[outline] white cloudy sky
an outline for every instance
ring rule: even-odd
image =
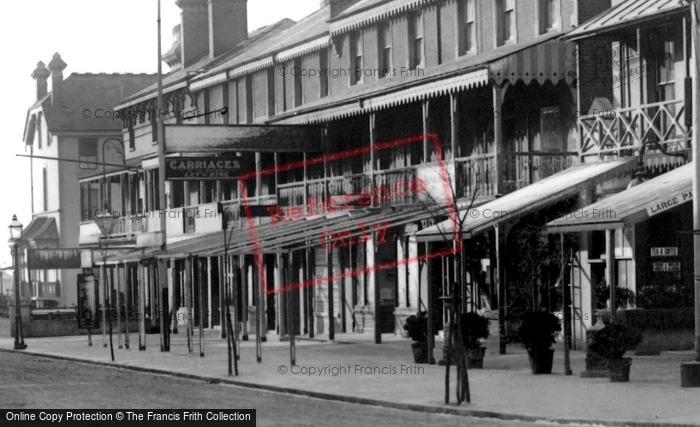
[[[5,2],[0,17],[0,57],[0,81],[4,87],[4,102],[0,103],[0,181],[0,266],[12,265],[8,246],[3,247],[9,236],[8,228],[14,213],[25,226],[31,221],[29,170],[29,159],[15,157],[16,153],[24,153],[22,134],[27,108],[34,102],[35,90],[34,80],[29,76],[39,60],[48,63],[55,52],[59,52],[68,66],[63,75],[73,72],[156,72],[157,34],[157,0],[24,0]],[[253,30],[284,18],[299,20],[318,9],[320,0],[248,0],[248,28]],[[173,0],[162,0],[162,23],[163,51],[167,50],[172,40],[171,30],[179,21],[179,9]]]

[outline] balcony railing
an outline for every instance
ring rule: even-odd
[[[579,118],[581,134],[581,147],[582,155],[607,154],[622,155],[621,151],[627,149],[638,148],[645,142],[651,141],[666,144],[666,148],[670,151],[689,149],[688,142],[692,132],[685,125],[685,104],[683,100],[672,100],[601,112],[597,114]]]
[[[457,197],[461,198],[465,197],[470,198],[476,194],[476,197],[492,196],[496,194],[496,179],[495,154],[485,154],[455,160],[455,172],[457,179]]]
[[[542,180],[566,169],[576,162],[578,153],[572,152],[521,152],[519,153],[504,153],[504,160],[503,183],[503,192],[508,193]]]

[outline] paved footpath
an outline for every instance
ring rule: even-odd
[[[109,348],[102,347],[102,334],[93,336],[94,346],[88,348],[87,337],[28,338],[26,353],[74,359],[128,368],[222,381],[230,380],[244,386],[290,392],[337,400],[430,412],[440,412],[532,421],[613,425],[700,425],[700,388],[680,388],[680,363],[692,360],[691,352],[633,357],[630,383],[610,383],[607,378],[582,379],[579,375],[584,368],[584,352],[571,351],[572,376],[564,376],[563,347],[556,346],[553,374],[535,376],[530,373],[527,355],[519,345],[508,345],[508,355],[498,355],[498,343],[490,338],[483,369],[468,370],[472,403],[455,406],[455,370],[451,371],[450,404],[445,406],[445,368],[437,365],[414,365],[409,341],[386,334],[381,345],[374,344],[372,336],[357,334],[337,334],[334,343],[319,337],[314,340],[298,340],[296,347],[296,366],[290,367],[289,343],[272,334],[263,345],[262,362],[256,363],[255,340],[243,342],[238,377],[227,377],[226,340],[219,339],[219,331],[205,331],[205,357],[199,357],[197,331],[193,353],[188,352],[186,337],[182,332],[172,336],[171,353],[160,352],[159,335],[147,335],[147,351],[138,351],[138,334],[131,333],[131,349],[118,349],[115,335],[115,362],[111,361]],[[1,337],[0,350],[12,349],[13,339]],[[440,359],[442,343],[438,342],[435,356]]]

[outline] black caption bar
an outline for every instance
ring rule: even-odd
[[[231,425],[243,427],[256,427],[256,410],[252,409],[180,410],[182,409],[168,410],[88,410],[76,409],[74,410],[0,410],[0,425],[7,426],[46,426],[60,424],[75,426],[109,426],[141,424],[146,425],[166,425],[170,426],[189,425],[194,421],[200,422],[227,423]]]

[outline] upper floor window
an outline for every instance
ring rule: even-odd
[[[93,162],[91,163],[80,163],[80,169],[97,169],[97,139],[93,138],[79,138],[79,160],[86,162]]]
[[[293,74],[293,80],[294,88],[293,86],[294,103],[294,107],[302,106],[303,100],[302,72],[297,72]],[[301,58],[295,58],[293,62],[293,70],[302,70],[302,63]]]
[[[43,211],[48,211],[48,203],[49,205],[48,198],[48,175],[47,168],[43,168],[42,173],[42,178],[43,200]]]
[[[363,51],[362,36],[360,31],[350,34],[350,43],[351,73],[351,85],[362,82],[363,70]]]
[[[459,15],[459,26],[458,30],[459,40],[459,55],[476,53],[476,11],[475,0],[462,0],[459,3],[458,17]]]
[[[133,117],[129,117],[127,118],[128,126],[128,131],[129,149],[131,150],[135,150],[135,131],[134,129],[135,121]]]
[[[413,69],[418,68],[424,68],[424,27],[423,14],[419,12],[409,15],[409,68]]]
[[[40,149],[42,148],[43,130],[42,122],[43,120],[43,116],[42,112],[38,112],[37,116],[36,125],[36,129],[38,144],[38,148]]]
[[[560,29],[560,10],[559,8],[560,0],[539,0],[539,33],[543,34],[547,32]]]
[[[388,22],[379,26],[378,33],[378,51],[379,75],[380,78],[391,75],[392,71],[392,43],[391,26]]]
[[[157,112],[154,108],[151,112],[151,125],[152,137],[152,141],[154,144],[158,142],[158,123]]]
[[[329,92],[329,76],[330,72],[328,62],[329,64],[328,58],[329,50],[322,50],[319,52],[320,76],[320,97],[328,96]]]
[[[516,23],[515,0],[496,0],[497,22],[497,46],[516,41]]]

